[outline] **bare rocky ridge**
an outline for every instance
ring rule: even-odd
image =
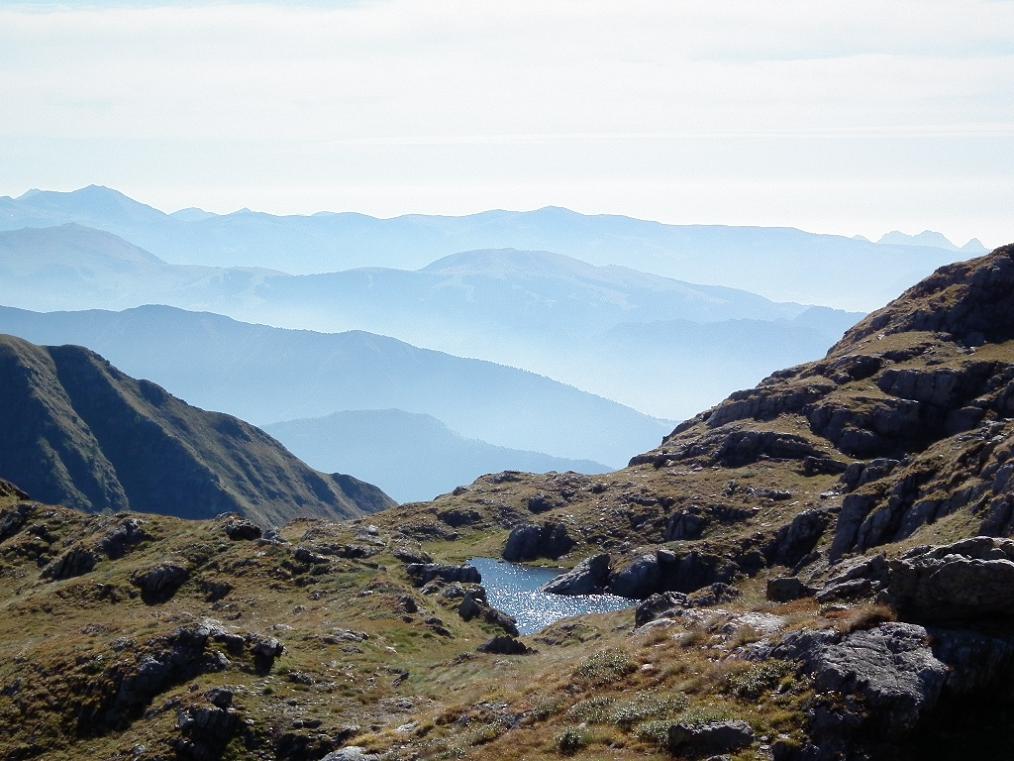
[[[350,476],[321,474],[309,468],[264,432],[236,418],[191,407],[153,383],[128,377],[94,353],[75,346],[41,347],[5,335],[0,338],[0,405],[5,411],[5,435],[0,448],[0,474],[38,499],[91,511],[131,509],[205,519],[223,512],[237,512],[266,525],[285,522],[299,516],[347,518],[387,508],[394,503],[378,489]]]

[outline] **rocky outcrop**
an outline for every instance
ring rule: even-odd
[[[609,590],[616,595],[633,598],[644,598],[663,588],[661,564],[657,553],[650,553],[635,558],[622,567],[612,571],[609,582]]]
[[[124,729],[147,707],[156,696],[175,685],[186,682],[202,674],[224,671],[233,665],[232,659],[253,664],[258,671],[267,672],[284,649],[276,640],[267,640],[257,635],[231,632],[215,621],[182,626],[171,634],[151,640],[139,648],[136,659],[114,661],[101,677],[89,675],[89,701],[76,707],[78,722],[84,734],[95,734],[103,731]]]
[[[557,559],[571,550],[575,545],[575,541],[569,534],[566,526],[558,522],[547,522],[543,524],[527,524],[516,527],[511,531],[503,551],[503,558],[508,561],[517,562],[542,558]]]
[[[784,759],[829,759],[862,757],[863,747],[878,747],[898,741],[918,726],[937,706],[948,678],[949,668],[932,653],[926,629],[913,624],[886,623],[871,629],[843,635],[830,630],[797,632],[786,636],[778,646],[757,648],[752,657],[773,658],[799,662],[804,673],[811,675],[818,696],[812,705],[808,746],[779,754]]]
[[[611,560],[609,554],[599,554],[586,559],[569,571],[557,577],[543,586],[543,591],[550,593],[568,595],[596,594],[604,592],[609,583],[610,565]]]
[[[478,652],[490,654],[507,655],[527,655],[536,652],[515,637],[504,635],[497,635],[482,645],[477,648]]]
[[[681,610],[690,606],[691,604],[688,596],[682,593],[669,591],[669,592],[652,594],[635,607],[635,627],[639,627],[645,624],[663,617],[668,617],[671,612]]]
[[[43,568],[42,573],[43,577],[54,580],[61,580],[83,575],[93,570],[98,561],[98,557],[95,552],[85,547],[77,546],[68,550]]]
[[[232,541],[253,540],[261,538],[262,534],[262,529],[252,522],[239,519],[235,519],[227,522],[224,528],[226,534]]]
[[[931,622],[992,622],[1014,620],[1014,540],[988,537],[975,537],[949,545],[933,547],[918,547],[890,562],[886,592],[889,601],[905,619]]]
[[[466,565],[455,566],[432,563],[411,563],[406,566],[406,571],[413,583],[417,586],[422,586],[432,581],[437,580],[448,583],[453,582],[468,584],[481,584],[481,574],[476,568]]]
[[[207,703],[192,704],[180,709],[177,715],[177,727],[181,735],[180,740],[174,743],[178,758],[196,761],[213,761],[220,758],[223,751],[233,737],[242,726],[242,715],[232,706],[233,694],[228,690],[218,688],[210,691],[205,696]]]
[[[144,529],[142,520],[135,517],[123,517],[118,520],[117,524],[107,530],[101,539],[99,545],[102,551],[111,559],[118,559],[150,537]]]
[[[490,606],[488,602],[485,589],[481,586],[471,586],[462,589],[461,600],[457,608],[458,613],[464,621],[470,621],[476,618],[503,629],[510,635],[515,636],[519,634],[516,623],[511,616]],[[446,591],[451,591],[448,587]]]
[[[139,588],[143,600],[150,605],[165,602],[173,597],[178,589],[191,576],[188,567],[173,563],[161,563],[150,568],[135,572],[131,578],[131,583]]]
[[[815,508],[798,513],[789,524],[780,529],[770,544],[765,548],[764,553],[769,564],[793,567],[813,551],[833,519],[830,509]]]

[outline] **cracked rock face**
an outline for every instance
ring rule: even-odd
[[[945,546],[915,548],[897,560],[891,561],[887,589],[888,599],[906,618],[927,621],[970,621],[1014,618],[1014,541],[989,537],[976,537]]]
[[[869,630],[853,632],[844,636],[832,631],[808,631],[790,635],[770,651],[770,657],[801,661],[805,672],[813,675],[815,687],[819,692],[858,696],[871,711],[869,721],[882,732],[904,732],[912,730],[937,704],[948,678],[948,667],[933,655],[926,630],[920,625],[902,623],[886,623]]]

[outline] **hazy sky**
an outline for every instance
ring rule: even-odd
[[[820,231],[877,235],[889,229],[938,229],[961,242],[976,234],[989,245],[1014,240],[1014,2],[908,0],[685,2],[670,0],[518,0],[508,3],[446,0],[276,3],[7,2],[0,3],[0,194],[18,194],[31,187],[69,189],[92,183],[110,185],[168,211],[190,204],[225,212],[244,206],[275,212],[357,210],[386,216],[409,211],[459,213],[491,208],[532,208],[555,203],[588,212],[609,211],[679,223],[789,225]]]

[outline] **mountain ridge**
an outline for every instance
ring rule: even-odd
[[[559,208],[523,212],[497,211],[459,217],[415,214],[382,219],[354,213],[279,216],[249,213],[207,217],[190,221],[168,215],[152,216],[145,206],[102,219],[91,203],[75,211],[72,193],[59,195],[56,210],[24,200],[0,199],[0,227],[43,226],[58,222],[79,221],[117,233],[166,260],[182,264],[246,265],[306,274],[377,265],[413,270],[454,251],[504,246],[532,250],[545,249],[577,257],[594,264],[621,264],[643,271],[694,282],[717,282],[758,292],[775,300],[812,302],[863,311],[883,303],[910,284],[957,257],[958,252],[936,248],[882,245],[785,228],[663,224],[615,215],[584,215],[568,211],[563,224]],[[880,278],[872,284],[858,273],[879,264]],[[286,252],[285,262],[279,260],[279,251]]]
[[[224,410],[257,423],[321,416],[341,410],[396,407],[432,415],[463,435],[516,449],[545,452],[554,456],[619,464],[626,459],[626,451],[658,440],[671,424],[528,371],[415,347],[399,340],[360,331],[332,334],[248,324],[211,313],[197,313],[164,306],[150,306],[119,312],[102,311],[39,313],[0,307],[0,328],[42,343],[79,343],[98,351],[132,374],[155,379],[175,393],[203,407]],[[246,379],[237,386],[235,377]]]
[[[375,487],[343,474],[326,475],[312,471],[262,431],[236,418],[191,407],[152,382],[128,377],[94,352],[72,345],[39,347],[21,339],[0,335],[0,364],[7,431],[0,455],[0,472],[37,498],[93,512],[139,510],[205,519],[223,512],[236,512],[263,524],[284,522],[301,515],[345,519],[391,506],[391,500]]]

